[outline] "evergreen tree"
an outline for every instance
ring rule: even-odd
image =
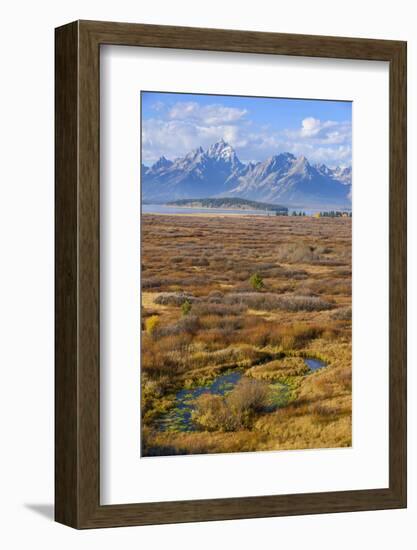
[[[257,272],[250,277],[249,281],[254,290],[260,291],[264,286],[264,283],[262,278]]]

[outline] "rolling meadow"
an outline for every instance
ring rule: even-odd
[[[351,218],[343,217],[217,215],[207,214],[164,215],[144,214],[142,220],[141,289],[141,380],[142,456],[344,447],[351,446],[352,375],[351,364]]]

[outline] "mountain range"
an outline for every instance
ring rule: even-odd
[[[297,157],[288,152],[278,154],[259,162],[242,163],[231,145],[221,140],[205,150],[200,147],[179,158],[172,161],[163,156],[150,167],[141,165],[142,191],[142,200],[149,203],[153,202],[158,203],[188,198],[227,197],[238,197],[258,201],[283,204],[290,207],[327,209],[334,208],[351,208],[351,182],[352,176],[351,167],[341,168],[330,168],[323,164],[311,164],[304,155]]]

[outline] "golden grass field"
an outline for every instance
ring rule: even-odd
[[[223,216],[171,215],[143,214],[142,220],[142,301],[141,374],[142,456],[177,454],[344,447],[351,445],[351,218],[329,218],[227,215]],[[324,362],[325,367],[311,373],[303,358],[315,358]]]

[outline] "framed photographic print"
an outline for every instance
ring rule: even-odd
[[[406,507],[406,46],[405,42],[80,21],[56,29],[56,521],[78,528],[90,528],[397,508]]]

